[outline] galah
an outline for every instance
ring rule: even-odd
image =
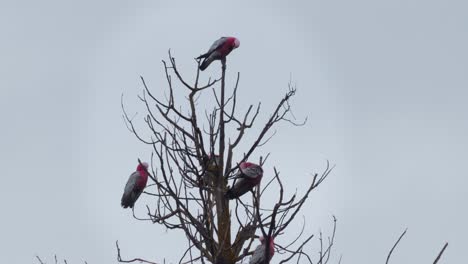
[[[235,177],[237,180],[233,187],[229,189],[226,193],[226,197],[229,199],[234,199],[238,198],[244,194],[251,190],[257,185],[259,184],[263,175],[263,169],[258,165],[253,163],[247,162],[242,162],[239,166],[239,171]]]
[[[240,42],[237,38],[233,37],[222,37],[215,41],[210,48],[205,54],[200,55],[197,59],[204,59],[202,63],[199,68],[203,71],[215,60],[221,60],[225,58],[232,50],[240,46]]]
[[[122,194],[121,204],[124,209],[128,207],[133,208],[134,204],[141,194],[146,186],[148,177],[148,171],[147,173],[148,165],[146,162],[142,162],[142,163],[138,165],[136,171],[131,174],[129,178],[125,187],[123,195]]]
[[[270,237],[269,241],[269,245],[268,260],[266,258],[266,248],[267,250],[266,244],[266,240],[264,237],[260,237],[259,239],[261,243],[254,251],[253,255],[250,260],[249,264],[268,264],[272,258],[273,257],[275,248],[274,247],[274,241],[273,237]]]

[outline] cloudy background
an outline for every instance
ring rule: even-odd
[[[148,160],[151,149],[139,143],[128,131],[121,118],[120,99],[123,92],[128,111],[141,113],[141,106],[135,98],[142,91],[138,75],[143,75],[154,91],[162,91],[165,85],[161,62],[170,47],[182,71],[191,77],[194,69],[193,57],[206,50],[218,36],[233,35],[240,39],[242,45],[229,56],[228,81],[232,85],[237,71],[241,72],[240,97],[244,106],[262,100],[263,119],[286,90],[291,75],[298,88],[298,95],[293,101],[294,113],[298,118],[309,117],[307,125],[301,128],[282,125],[273,141],[262,149],[262,153],[271,152],[268,170],[274,165],[280,169],[290,190],[303,190],[311,172],[321,172],[327,159],[337,165],[332,175],[311,198],[303,213],[307,219],[307,233],[330,232],[332,214],[339,219],[333,262],[343,255],[343,263],[382,263],[395,240],[404,229],[408,227],[408,233],[394,254],[393,263],[431,263],[445,242],[450,242],[441,263],[462,263],[465,259],[468,215],[466,208],[468,110],[466,103],[468,82],[468,29],[467,4],[462,1],[339,1],[256,2],[250,1],[172,3],[155,1],[1,1],[0,6],[0,106],[2,121],[0,132],[0,166],[2,174],[0,242],[0,259],[5,263],[36,263],[35,254],[50,262],[55,254],[71,263],[116,263],[115,241],[119,239],[124,255],[129,258],[138,256],[157,261],[177,261],[185,242],[181,233],[168,232],[159,226],[133,220],[130,211],[119,208],[120,196],[128,176],[135,169],[137,156]],[[286,243],[298,228],[293,228],[277,242]],[[217,63],[202,75],[219,74]],[[311,245],[307,250],[315,254],[319,249]]]

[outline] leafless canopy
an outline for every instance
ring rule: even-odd
[[[158,95],[162,90],[152,90],[141,76],[143,90],[139,98],[144,105],[146,113],[143,119],[146,126],[150,131],[150,136],[145,136],[137,129],[139,120],[129,115],[122,100],[123,116],[130,131],[142,142],[152,147],[150,178],[152,182],[147,187],[143,195],[154,197],[154,202],[146,206],[144,216],[139,216],[142,212],[133,215],[139,220],[150,221],[164,226],[169,229],[179,229],[183,231],[188,241],[185,252],[181,257],[179,263],[228,263],[245,262],[253,252],[252,245],[257,233],[261,233],[266,239],[275,238],[276,250],[275,260],[282,264],[295,258],[302,263],[326,263],[329,259],[334,237],[335,229],[325,245],[320,234],[321,249],[317,260],[306,253],[304,247],[314,236],[302,237],[303,231],[292,242],[282,245],[280,237],[297,216],[311,192],[326,179],[333,167],[328,164],[322,173],[312,175],[309,187],[303,191],[303,195],[294,194],[290,197],[284,196],[284,186],[277,168],[271,165],[268,173],[267,159],[270,153],[258,153],[261,146],[268,142],[275,133],[274,127],[281,122],[286,122],[299,127],[307,121],[297,122],[291,113],[290,100],[296,93],[295,87],[290,83],[285,94],[271,112],[265,123],[259,125],[257,129],[253,129],[261,110],[261,102],[239,111],[237,104],[237,96],[240,74],[238,73],[234,86],[230,89],[225,86],[226,60],[222,61],[221,78],[211,79],[206,83],[201,83],[198,68],[193,82],[188,82],[178,70],[175,59],[169,51],[169,61],[162,61],[168,87],[163,91],[165,96]],[[224,196],[229,182],[242,161],[252,160],[254,153],[259,158],[258,162],[265,170],[264,187],[258,186],[252,193],[230,203]],[[267,188],[276,188],[279,198],[272,208],[261,207],[262,195]],[[212,96],[213,109],[199,109],[198,100],[203,93]],[[248,132],[256,135],[247,149],[239,150],[240,143]],[[117,244],[119,262],[136,262],[157,263],[139,258],[124,261],[120,255],[120,249]],[[219,163],[214,169],[209,167],[210,159],[214,154],[219,155]],[[187,94],[182,101],[175,95]],[[234,153],[243,153],[236,161]],[[212,177],[205,177],[210,172]],[[336,229],[336,218],[333,225]]]

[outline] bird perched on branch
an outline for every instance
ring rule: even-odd
[[[263,169],[258,165],[253,163],[247,162],[242,162],[239,166],[239,170],[235,177],[237,181],[232,188],[228,189],[225,196],[229,199],[234,199],[238,198],[244,194],[251,190],[257,185],[259,184],[263,175]]]
[[[204,59],[202,63],[199,68],[203,71],[215,60],[221,60],[225,58],[232,50],[240,46],[240,42],[237,38],[233,37],[222,37],[215,41],[207,52],[203,54],[195,59]]]
[[[266,252],[267,246],[266,248],[267,238],[266,240],[263,236],[259,238],[259,239],[261,243],[254,251],[253,255],[250,260],[249,264],[268,264],[269,262],[272,258],[273,257],[275,248],[274,247],[274,241],[273,237],[270,237],[269,241],[269,245],[268,260],[266,258]]]
[[[137,167],[136,171],[131,174],[129,178],[125,187],[123,195],[121,200],[121,204],[124,209],[128,207],[133,208],[134,204],[141,194],[146,186],[148,177],[148,164],[145,162],[141,162]]]

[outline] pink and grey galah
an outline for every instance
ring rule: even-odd
[[[128,207],[133,208],[134,204],[141,194],[146,186],[148,178],[148,164],[145,162],[141,162],[137,167],[136,171],[131,174],[129,178],[125,187],[123,195],[122,194],[121,204],[124,209]]]
[[[200,55],[197,59],[204,59],[202,63],[199,68],[203,71],[215,60],[222,60],[234,49],[240,47],[240,42],[237,38],[233,37],[222,37],[215,41],[210,48],[205,54]]]
[[[263,238],[265,237],[260,237],[261,245],[257,246],[257,247],[254,251],[253,255],[250,260],[249,264],[268,264],[272,258],[273,257],[275,248],[274,247],[274,241],[273,237],[270,237],[269,242],[269,246],[268,259],[267,261],[266,254],[267,254],[266,249],[267,251],[266,242],[267,239]]]
[[[255,186],[259,184],[263,175],[263,171],[262,167],[256,164],[248,162],[243,162],[239,164],[239,171],[235,177],[237,180],[233,187],[229,189],[226,193],[226,197],[229,199],[234,199],[238,198],[249,191],[252,190]]]

